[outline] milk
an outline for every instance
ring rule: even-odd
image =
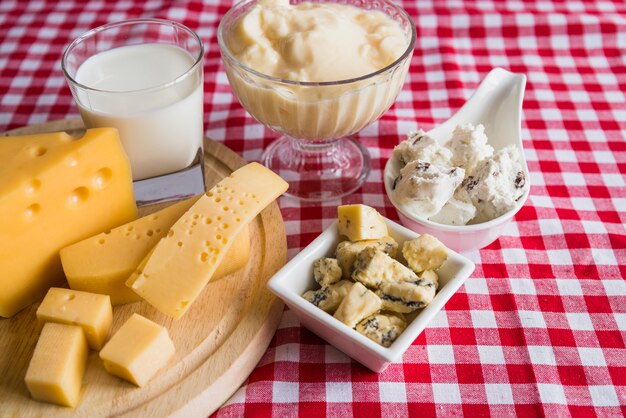
[[[178,171],[191,165],[202,146],[203,130],[203,108],[202,65],[196,70],[188,72],[194,63],[194,58],[186,51],[176,46],[155,43],[124,46],[99,53],[87,59],[79,68],[75,77],[76,81],[91,89],[73,89],[83,121],[87,127],[116,127],[119,131],[123,145],[131,163],[134,181]]]

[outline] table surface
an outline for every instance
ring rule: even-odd
[[[382,169],[394,145],[419,126],[427,130],[454,114],[489,70],[497,66],[528,75],[522,134],[532,183],[531,197],[498,241],[479,251],[465,253],[477,264],[475,272],[398,362],[379,375],[368,370],[305,329],[288,309],[264,357],[241,389],[215,414],[219,416],[344,416],[493,415],[620,416],[626,413],[626,86],[626,3],[603,1],[405,1],[403,5],[416,22],[418,38],[409,76],[395,106],[378,122],[358,134],[371,153],[373,169],[364,186],[341,203],[366,203],[393,220],[399,218],[384,193]],[[216,37],[217,24],[232,3],[213,0],[32,1],[4,0],[0,1],[0,130],[78,115],[60,68],[60,54],[71,39],[100,24],[136,17],[155,17],[179,21],[196,30],[206,43],[204,113],[206,134],[230,147],[249,161],[256,160],[276,135],[255,122],[234,99],[222,67]],[[305,205],[283,197],[279,202],[285,222],[290,257],[303,248],[335,218],[337,202]]]

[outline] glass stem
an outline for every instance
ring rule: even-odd
[[[329,141],[319,142],[310,142],[300,141],[293,138],[289,137],[292,142],[294,149],[301,152],[306,153],[319,153],[323,152],[328,153],[333,151],[337,149],[340,142],[341,138]]]

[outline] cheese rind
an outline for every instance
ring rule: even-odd
[[[0,316],[9,317],[42,297],[49,288],[63,283],[64,277],[58,252],[62,248],[77,241],[137,218],[137,211],[134,199],[130,166],[115,128],[89,129],[82,138],[76,139],[64,133],[58,133],[0,138],[0,214],[0,312]]]
[[[103,346],[110,329],[112,318],[112,309],[109,296],[98,294],[78,291],[62,288],[50,288],[38,309],[36,315],[41,322],[53,322],[80,326],[83,330],[88,343],[92,349],[99,350]]]
[[[142,298],[125,285],[126,280],[137,268],[150,251],[167,233],[172,226],[201,196],[181,201],[161,210],[106,232],[91,237],[62,249],[60,253],[64,271],[71,289],[110,295],[113,306],[138,301]],[[238,236],[224,259],[219,265],[214,275],[214,281],[231,273],[246,265],[250,252],[250,241],[248,228],[244,228]]]
[[[257,163],[251,163],[232,173],[199,199],[172,227],[165,238],[158,243],[125,284],[160,311],[176,319],[180,318],[188,309],[209,281],[238,234],[258,213],[287,189],[288,184],[273,172]]]
[[[175,353],[175,348],[166,328],[136,313],[129,318],[111,338],[98,354],[103,361],[105,369],[111,374],[126,380],[140,387],[145,385],[156,373],[160,369],[165,366],[168,361]]]
[[[361,204],[355,204],[351,205],[346,205],[338,206],[338,224],[339,234],[347,237],[351,241],[357,241],[373,239],[378,239],[389,235],[387,227],[383,217],[373,208],[369,206]]]
[[[37,400],[54,403],[65,406],[73,407],[77,405],[80,397],[80,391],[88,353],[88,346],[82,329],[76,326],[53,323],[45,323],[36,346],[25,377],[25,382],[32,397]]]

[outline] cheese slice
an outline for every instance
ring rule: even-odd
[[[147,256],[125,284],[160,311],[174,318],[181,318],[209,281],[241,230],[264,208],[288,188],[288,184],[277,175],[258,163],[250,163],[225,178],[197,201],[172,227],[166,236],[154,248],[151,254]]]
[[[351,242],[372,239],[378,239],[389,235],[387,227],[383,217],[373,208],[369,206],[361,204],[346,205],[338,206],[338,226],[339,234],[346,236]]]
[[[77,139],[64,133],[57,133],[0,138],[0,241],[0,316],[9,317],[42,297],[49,288],[63,283],[64,278],[58,253],[61,248],[105,230],[135,219],[137,214],[133,193],[130,165],[121,145],[117,130],[110,128],[88,130],[83,137]]]
[[[141,300],[140,296],[125,285],[126,280],[137,268],[141,262],[160,239],[164,237],[172,226],[201,196],[197,196],[180,202],[129,223],[63,248],[60,253],[62,264],[69,285],[72,289],[109,295],[114,306]],[[244,266],[248,261],[250,250],[250,239],[247,227],[238,236],[224,259],[219,265],[214,275],[215,280],[230,274]]]
[[[175,354],[175,348],[166,328],[136,313],[129,318],[111,338],[100,352],[99,356],[103,360],[105,369],[111,374],[124,379],[138,386],[144,386],[168,361]]]
[[[82,329],[76,326],[53,323],[45,323],[36,346],[25,377],[25,382],[32,397],[37,400],[54,403],[65,406],[73,407],[78,404],[80,397],[80,391],[88,353],[88,346]]]
[[[108,335],[112,321],[112,309],[109,296],[60,288],[51,288],[46,295],[39,307],[36,314],[40,322],[54,322],[80,326],[83,330],[88,343],[91,348],[97,350],[101,349]]]

